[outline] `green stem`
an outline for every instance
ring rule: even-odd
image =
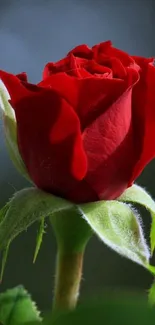
[[[64,309],[71,310],[75,308],[78,299],[79,293],[80,284],[82,273],[83,257],[83,253],[65,254],[58,253],[57,260],[56,270],[55,289],[53,306],[53,310],[62,310]]]
[[[85,249],[87,243],[92,235],[92,231],[90,227],[82,217],[80,212],[76,206],[75,207],[60,212],[51,216],[50,219],[56,238],[58,250],[57,257],[56,269],[55,284],[54,297],[53,310],[69,310],[73,309],[76,305],[79,294],[79,290],[82,273],[83,256]]]

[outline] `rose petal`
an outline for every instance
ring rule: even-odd
[[[11,102],[15,111],[17,121],[18,143],[20,152],[30,176],[36,185],[40,188],[63,196],[75,186],[76,182],[84,178],[87,171],[87,159],[83,147],[81,135],[79,119],[68,103],[55,92],[51,90],[37,87],[34,86],[34,92],[31,86],[26,88],[20,82],[17,77],[7,73],[0,72],[0,76],[7,88],[11,97]]]
[[[27,81],[22,82],[24,78],[26,80],[25,75],[24,77],[23,73],[16,76],[10,73],[0,70],[0,78],[4,83],[6,87],[9,92],[11,98],[11,102],[13,103],[17,101],[18,101],[24,97],[28,96],[30,90],[31,91],[36,92],[40,91],[40,88],[36,85],[25,82]],[[22,81],[21,79],[22,77]]]
[[[126,78],[127,73],[125,68],[119,59],[118,59],[114,57],[109,58],[108,56],[101,54],[98,57],[98,58],[97,62],[101,65],[107,67],[108,67],[112,70],[113,74],[113,77],[116,78],[122,79]]]
[[[85,130],[83,134],[84,147],[87,154],[89,168],[86,178],[87,182],[90,186],[98,195],[99,199],[114,199],[120,195],[126,188],[132,172],[133,171],[134,155],[134,141],[131,122],[132,114],[131,100],[132,90],[129,89],[107,110],[101,115],[87,128]]]
[[[102,113],[115,101],[116,101],[121,94],[128,88],[128,84],[120,79],[113,79],[93,77],[85,78],[75,78],[63,73],[52,75],[48,78],[44,79],[38,86],[44,87],[48,87],[56,91],[73,107],[75,111],[78,115],[81,123],[81,128],[83,129],[92,122],[92,120]],[[97,104],[101,102],[102,98],[102,106]]]
[[[103,54],[112,47],[112,42],[110,40],[106,40],[108,41],[102,42],[93,46],[92,49],[93,53],[93,57],[97,58],[96,57],[96,55],[103,53],[101,54]]]
[[[154,91],[155,84],[155,68],[153,65],[153,59],[147,59],[140,57],[134,57],[137,64],[141,67],[140,78],[139,82],[136,85],[133,90],[133,100],[132,104],[133,108],[133,119],[135,136],[134,137],[135,147],[137,151],[137,155],[135,163],[135,167],[133,171],[132,175],[129,181],[129,187],[140,174],[144,168],[155,156],[155,146],[154,142],[155,136],[155,89]]]
[[[22,72],[22,73],[16,75],[20,80],[24,82],[28,82],[28,78],[26,72]]]
[[[92,49],[87,46],[88,45],[82,44],[84,45],[80,45],[74,48],[69,52],[68,53],[67,55],[73,54],[74,56],[83,58],[88,59],[92,59],[93,54]]]
[[[71,55],[66,57],[59,61],[55,63],[51,62],[46,65],[43,71],[43,80],[47,78],[53,74],[64,72],[68,74],[68,75],[75,76],[79,77],[77,64],[76,61],[75,57],[71,54]]]
[[[93,45],[92,51],[93,49],[93,56],[98,62],[98,57],[102,54],[103,56],[103,54],[110,58],[113,57],[114,59],[114,57],[120,60],[123,66],[124,65],[125,67],[129,66],[134,63],[134,60],[130,55],[123,51],[119,49],[113,47],[111,41],[105,41],[107,42],[103,42],[94,46]]]
[[[103,79],[104,78],[105,73],[107,77],[108,74],[111,79],[113,76],[113,72],[110,68],[105,66],[98,63],[93,60],[89,60],[88,62],[88,60],[84,63],[83,67],[93,75],[94,74],[102,75]]]

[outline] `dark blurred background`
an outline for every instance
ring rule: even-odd
[[[9,0],[0,1],[0,68],[14,73],[18,73],[24,70],[28,73],[30,82],[38,82],[41,78],[42,70],[46,62],[60,60],[70,49],[78,44],[85,43],[91,45],[108,39],[112,40],[114,45],[132,54],[144,56],[155,56],[154,23],[155,4],[153,0],[97,0],[93,1],[83,0]],[[35,265],[31,264],[35,245],[35,239],[37,232],[37,225],[33,225],[27,232],[23,233],[12,243],[2,284],[0,286],[0,292],[22,283],[30,291],[40,308],[45,309],[50,308],[53,291],[53,287],[56,251],[56,243],[50,225],[45,229],[47,230],[39,256]],[[151,285],[152,277],[145,269],[116,254],[94,237],[87,247],[84,266],[84,273],[81,292],[84,297],[103,292],[109,288],[113,294],[119,289],[144,292]],[[0,207],[4,204],[15,191],[29,185],[16,171],[9,159],[5,146],[2,125],[0,125]],[[152,162],[145,170],[138,180],[139,184],[146,187],[155,198],[155,162]],[[147,240],[151,221],[149,214],[142,210]]]

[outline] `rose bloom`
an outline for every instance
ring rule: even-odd
[[[140,174],[146,165],[155,155],[155,68],[153,64],[153,59],[133,56],[113,47],[110,40],[89,48],[86,44],[78,46],[68,53],[66,57],[56,63],[50,62],[44,68],[42,81],[35,85],[28,83],[26,73],[15,75],[0,70],[0,76],[10,95],[10,103],[15,113],[17,128],[17,139],[19,151],[31,179],[38,188],[77,203],[81,203],[116,198],[128,187],[129,187]]]

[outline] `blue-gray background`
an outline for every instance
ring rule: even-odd
[[[154,18],[155,6],[153,0],[108,0],[104,1],[98,0],[93,1],[83,0],[17,0],[1,0],[0,5],[0,68],[15,73],[26,71],[31,82],[38,82],[41,78],[42,70],[46,62],[58,60],[65,55],[68,50],[80,43],[86,43],[90,45],[109,39],[113,41],[114,45],[132,54],[147,56],[155,56],[154,25]],[[37,263],[32,266],[32,260],[37,229],[35,224],[27,232],[20,235],[13,243],[11,247],[3,282],[0,287],[0,291],[22,283],[30,292],[41,308],[50,307],[53,287],[56,250],[56,244],[50,227],[48,227]],[[109,287],[114,293],[117,289],[140,290],[144,291],[150,286],[152,278],[143,268],[117,255],[102,244],[98,239],[93,238],[87,248],[84,266],[84,279],[82,285],[82,295],[86,296],[100,293]],[[28,185],[17,173],[9,159],[5,146],[2,125],[0,131],[0,206],[2,206],[14,192]],[[155,162],[152,162],[145,170],[137,182],[148,188],[151,194],[155,197],[154,177],[155,173]],[[148,236],[150,221],[149,215],[142,210]]]

